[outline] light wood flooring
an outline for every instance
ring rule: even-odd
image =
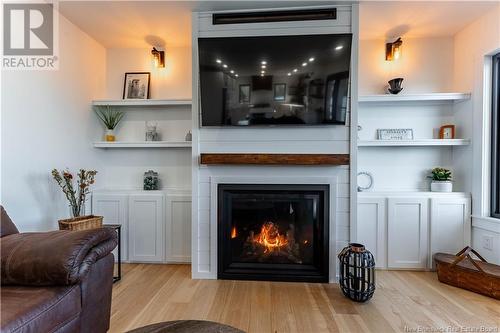
[[[344,297],[336,284],[268,282],[213,280],[191,280],[189,265],[165,265],[125,264],[122,280],[114,285],[110,332],[122,332],[156,322],[184,319],[209,320],[228,324],[248,332],[385,332],[423,332],[427,329],[442,329],[446,332],[459,332],[462,327],[493,329],[489,332],[500,332],[500,301],[439,283],[435,273],[427,272],[377,271],[377,289],[371,301],[361,304],[352,302]]]

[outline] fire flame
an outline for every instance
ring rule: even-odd
[[[267,222],[262,225],[261,230],[259,234],[255,236],[254,241],[266,247],[266,251],[272,251],[288,244],[288,239],[284,236],[279,234],[279,231],[276,225],[272,222]]]
[[[236,227],[233,226],[231,230],[231,239],[233,239],[237,237],[237,231]]]

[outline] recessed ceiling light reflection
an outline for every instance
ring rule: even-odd
[[[266,65],[267,63],[267,61],[261,61],[261,65]]]
[[[234,72],[234,70],[230,70],[230,73],[233,74]]]
[[[216,59],[216,62],[219,64],[223,62],[219,59]]]
[[[305,62],[303,63],[302,64],[303,67],[307,66],[307,63]]]
[[[312,57],[308,59],[309,62],[313,62],[315,59],[316,58]]]
[[[261,77],[264,77],[264,74],[261,74]]]
[[[299,70],[295,68],[294,70],[293,68],[293,72],[297,72]]]
[[[237,74],[235,74],[235,77],[239,77],[239,75]]]
[[[287,75],[290,76],[293,74],[289,72]]]
[[[343,45],[339,45],[335,47],[335,51],[336,49],[337,51],[343,49]]]
[[[261,74],[265,74],[265,71],[261,71]]]
[[[221,65],[224,67],[222,68],[226,68],[229,67],[225,64]]]
[[[262,65],[261,68],[264,69],[268,66],[265,65]]]

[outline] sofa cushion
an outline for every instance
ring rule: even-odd
[[[0,237],[8,236],[9,235],[18,233],[18,229],[17,228],[8,215],[3,206],[0,206]]]
[[[81,309],[81,290],[79,285],[59,287],[30,287],[2,286],[1,291],[2,308],[1,315],[1,332],[14,332],[18,333],[25,332],[53,332],[63,328],[69,323],[79,316]]]

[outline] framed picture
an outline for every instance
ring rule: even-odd
[[[149,99],[150,74],[149,72],[130,72],[126,73],[125,72],[123,99]]]
[[[239,103],[242,104],[249,104],[250,102],[250,85],[246,84],[242,85],[239,85]]]
[[[278,83],[280,84],[274,84],[274,100],[277,101],[285,101],[286,97],[286,84],[282,83]]]
[[[378,140],[412,140],[414,139],[413,134],[413,129],[379,129],[378,128],[377,133]]]
[[[443,125],[445,126],[441,126],[439,132],[439,138],[442,139],[454,139],[455,137],[455,125]]]

